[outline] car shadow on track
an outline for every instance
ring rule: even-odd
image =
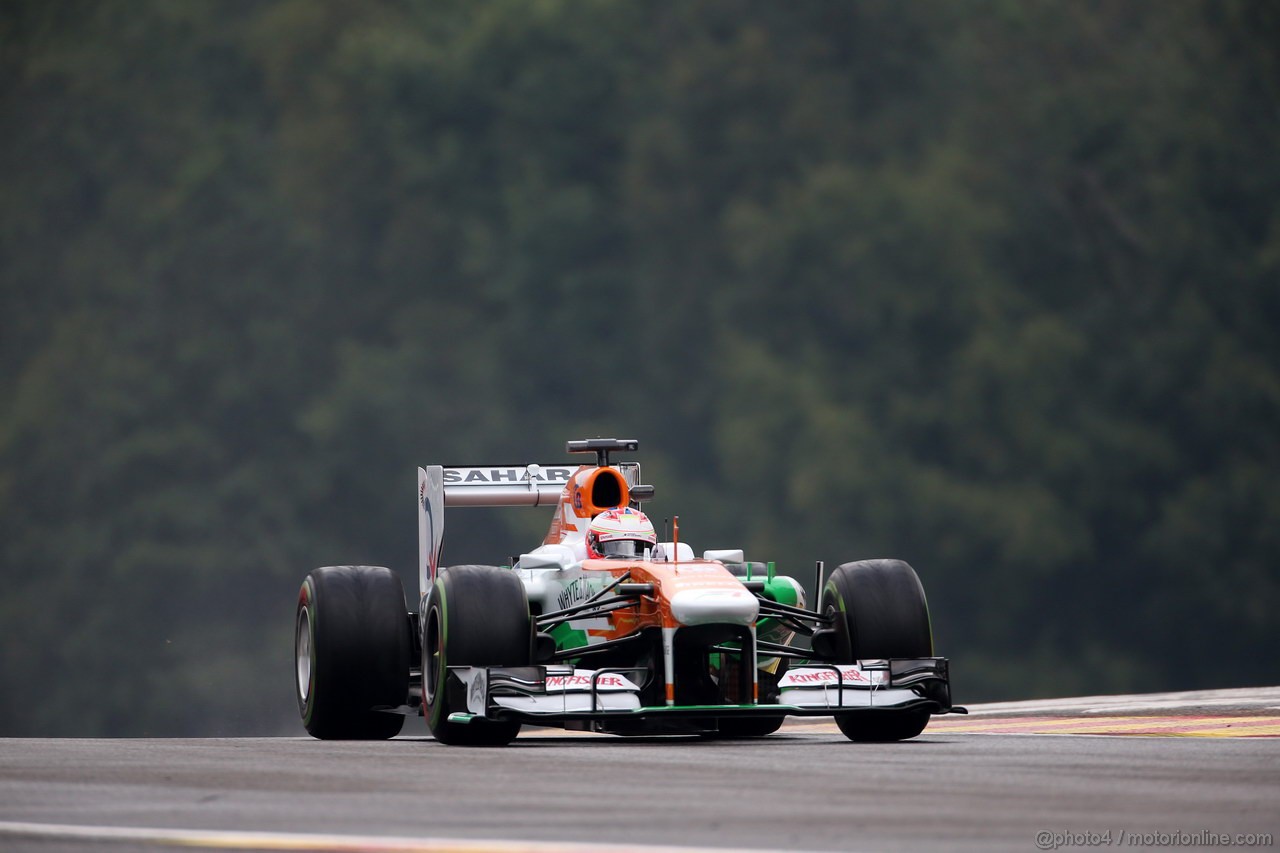
[[[587,748],[591,745],[607,746],[644,747],[679,745],[683,748],[785,745],[789,748],[808,746],[830,749],[833,744],[846,744],[851,748],[872,748],[876,747],[917,748],[956,743],[956,739],[923,736],[903,741],[880,743],[850,741],[842,735],[820,733],[776,734],[764,737],[723,738],[694,735],[666,735],[622,736],[598,733],[567,733],[551,730],[546,733],[530,733],[522,735],[506,746],[492,747],[448,747],[468,749],[523,749],[558,748],[572,745],[579,748]],[[401,737],[397,740],[435,745],[436,741],[431,737]]]

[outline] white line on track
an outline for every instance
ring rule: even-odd
[[[715,848],[653,845],[523,841],[491,839],[421,838],[386,836],[208,830],[79,825],[0,821],[0,836],[49,839],[116,842],[211,849],[258,850],[325,851],[373,853],[731,853],[730,848]],[[751,848],[749,853],[767,853],[757,848]]]
[[[1138,712],[1181,713],[1192,713],[1197,709],[1236,709],[1246,712],[1270,714],[1280,710],[1280,686],[1269,687],[1220,689],[1148,694],[1110,695],[1016,701],[969,705],[970,716],[1024,714],[1080,714],[1103,715]]]

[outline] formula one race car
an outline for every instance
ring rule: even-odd
[[[400,578],[389,568],[333,565],[310,572],[300,589],[294,633],[298,706],[308,733],[322,739],[379,739],[397,735],[406,715],[424,716],[436,740],[446,744],[499,745],[511,742],[524,724],[629,735],[685,733],[716,737],[761,737],[777,731],[786,716],[831,716],[845,735],[854,741],[896,741],[920,735],[932,714],[965,713],[951,704],[947,659],[934,657],[925,593],[914,570],[902,561],[882,559],[841,564],[825,578],[817,563],[818,607],[807,610],[803,586],[767,564],[746,562],[742,550],[705,551],[700,560],[679,536],[677,519],[669,541],[660,541],[640,505],[654,496],[635,463],[610,464],[610,453],[637,451],[635,440],[598,439],[567,442],[567,452],[595,454],[595,465],[431,466],[418,472],[420,602],[416,613],[407,611]],[[504,566],[439,566],[446,506],[534,506],[555,504],[555,510],[545,542]]]

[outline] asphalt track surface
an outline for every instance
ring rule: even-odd
[[[647,850],[653,847],[806,850],[1034,850],[1048,847],[1179,848],[1274,848],[1280,835],[1280,737],[1267,736],[1280,721],[1280,692],[1233,693],[1190,701],[1094,698],[1078,706],[1037,703],[977,708],[970,717],[944,718],[915,740],[897,744],[853,744],[828,725],[793,724],[764,740],[719,742],[688,738],[628,739],[534,730],[506,749],[444,748],[428,738],[420,721],[410,721],[406,736],[380,743],[320,742],[309,738],[132,740],[0,739],[0,851],[98,851],[177,849],[516,851]],[[1110,730],[1103,734],[1036,734],[1039,719],[1051,732],[1080,719]],[[1179,727],[1179,717],[1218,722]]]

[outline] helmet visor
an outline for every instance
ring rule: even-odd
[[[642,558],[644,548],[650,544],[642,540],[624,539],[617,539],[599,543],[599,551],[605,558]]]

